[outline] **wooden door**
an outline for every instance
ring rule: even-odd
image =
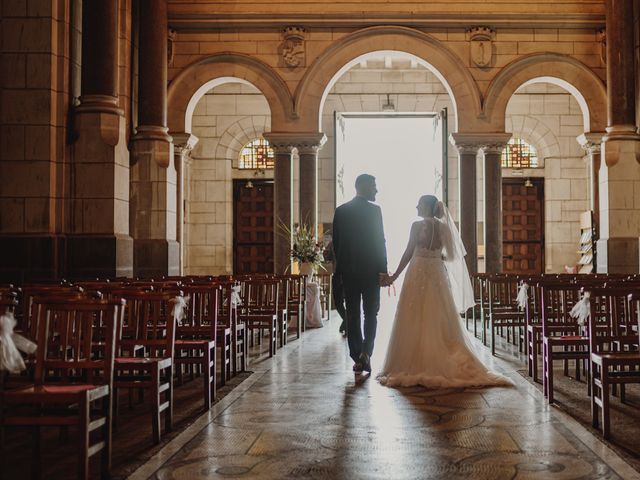
[[[250,183],[251,188],[247,188],[247,180],[234,180],[234,274],[259,273],[273,273],[274,239],[273,212],[274,186],[272,181],[255,180]]]
[[[532,186],[526,186],[524,179],[504,178],[503,183],[502,203],[503,217],[503,269],[505,273],[539,274],[544,272],[544,179],[530,179]]]

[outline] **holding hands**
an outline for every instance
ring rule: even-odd
[[[396,275],[390,275],[387,273],[379,273],[379,283],[381,287],[387,287],[392,285],[396,279]]]

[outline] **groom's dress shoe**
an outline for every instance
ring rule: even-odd
[[[360,356],[360,361],[362,364],[362,370],[371,373],[372,370],[370,362],[370,358],[368,354],[364,353],[363,352]]]

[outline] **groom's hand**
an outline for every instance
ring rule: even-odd
[[[383,287],[390,286],[393,282],[393,278],[391,277],[386,273],[380,273],[379,276],[379,283],[381,287]]]

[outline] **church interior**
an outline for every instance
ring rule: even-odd
[[[640,479],[640,69],[640,0],[434,0],[427,2],[393,0],[90,0],[0,0],[0,476],[7,478],[78,478],[185,479],[189,478],[520,479]],[[402,282],[382,290],[372,375],[353,375],[332,280],[332,224],[335,208],[355,196],[354,179],[363,172],[376,176],[391,270],[400,261],[419,196],[433,193],[447,206],[459,230],[476,304],[458,317],[483,364],[513,380],[513,388],[387,388],[377,382]]]

